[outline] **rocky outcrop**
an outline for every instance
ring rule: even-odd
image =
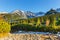
[[[49,35],[37,34],[10,34],[9,36],[4,38],[0,38],[0,40],[59,40],[57,36],[53,35]]]

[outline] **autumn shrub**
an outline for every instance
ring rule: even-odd
[[[10,32],[11,28],[10,24],[7,22],[3,20],[0,20],[0,33],[6,33]]]

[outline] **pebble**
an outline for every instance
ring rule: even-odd
[[[44,40],[44,37],[40,37],[43,35],[39,34],[13,34],[9,35],[9,36],[4,38],[0,38],[0,40]],[[48,34],[48,36],[49,36],[49,35]],[[53,38],[53,37],[52,36],[52,38]],[[58,38],[58,40],[59,40],[59,39]]]

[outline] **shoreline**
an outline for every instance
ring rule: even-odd
[[[41,34],[11,34],[10,32],[9,36],[2,38],[0,38],[0,40],[41,40],[50,39],[55,40],[53,39],[57,40],[60,40],[59,38],[57,38],[59,37],[54,34],[49,35]]]

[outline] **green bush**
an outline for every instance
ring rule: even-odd
[[[20,30],[29,31],[37,31],[37,28],[34,26],[27,24],[20,24],[18,25],[12,26],[11,28],[11,32],[15,32]]]
[[[7,24],[9,23],[4,21],[5,20],[0,20],[0,33],[6,33],[10,32],[10,28],[11,30],[10,25],[11,24]]]
[[[59,26],[60,25],[60,21],[59,19],[56,23],[56,26]]]

